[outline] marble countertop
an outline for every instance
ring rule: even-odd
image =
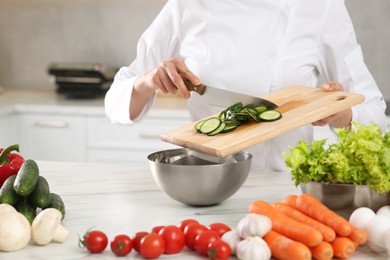
[[[40,174],[48,180],[52,192],[60,194],[66,205],[66,216],[62,224],[71,231],[68,238],[63,244],[54,243],[44,246],[38,246],[31,243],[21,251],[6,253],[0,252],[0,259],[4,260],[65,259],[118,259],[110,252],[109,247],[101,254],[93,255],[78,247],[78,239],[90,228],[103,230],[111,240],[116,235],[123,233],[131,236],[137,231],[150,231],[154,226],[163,225],[177,225],[182,219],[193,218],[206,225],[215,222],[222,222],[234,228],[238,222],[245,214],[251,202],[256,199],[261,199],[270,202],[281,201],[287,194],[300,194],[300,190],[294,186],[289,174],[284,173],[252,171],[242,188],[230,198],[218,205],[210,207],[190,207],[176,202],[159,190],[152,177],[147,162],[139,164],[118,164],[72,163],[38,161]],[[370,253],[366,247],[362,247],[350,259],[358,260],[381,259],[387,259],[387,256],[379,255]],[[173,255],[163,255],[158,259],[206,259],[185,248],[181,253]],[[133,251],[125,259],[143,259],[140,255]]]
[[[24,112],[33,113],[61,114],[82,115],[104,115],[104,98],[100,97],[89,99],[70,99],[53,91],[45,90],[16,90],[4,89],[0,95],[0,115],[6,115],[12,113]],[[159,116],[164,116],[167,112],[168,109],[170,115],[183,116],[188,117],[186,100],[176,95],[164,95],[158,94],[155,102],[150,113]]]

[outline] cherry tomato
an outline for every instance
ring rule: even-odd
[[[137,232],[132,239],[132,242],[134,250],[139,253],[140,251],[140,242],[143,237],[148,234],[149,234],[149,232],[141,231],[139,232]]]
[[[211,230],[215,230],[220,236],[221,238],[222,236],[222,235],[228,231],[232,230],[231,229],[230,227],[223,223],[213,223],[209,225],[209,229]]]
[[[151,259],[157,258],[164,253],[165,247],[165,243],[163,238],[159,235],[155,233],[149,233],[142,238],[140,242],[140,253],[144,258]]]
[[[208,228],[206,226],[199,223],[191,223],[187,225],[184,230],[185,240],[185,244],[189,249],[194,250],[194,241],[197,235],[204,231],[208,230]]]
[[[193,219],[186,219],[182,221],[181,221],[178,226],[184,233],[185,226],[186,227],[188,224],[193,223],[200,223],[197,220]]]
[[[157,233],[158,234],[160,230],[164,228],[166,226],[156,226],[152,228],[152,233]]]
[[[133,247],[131,238],[129,236],[122,234],[114,237],[114,238],[111,242],[110,246],[113,253],[118,256],[124,256],[128,255],[131,251]]]
[[[224,260],[229,259],[229,258],[231,254],[231,249],[228,243],[220,239],[213,241],[208,245],[207,255],[210,259],[215,260]]]
[[[208,246],[210,243],[216,240],[219,240],[220,238],[219,234],[216,231],[212,230],[206,230],[197,235],[194,241],[194,248],[196,252],[200,255],[205,256],[207,256]]]
[[[158,234],[164,239],[165,243],[165,249],[164,253],[167,254],[173,254],[178,253],[184,248],[185,244],[185,237],[183,232],[179,227],[171,225],[169,225],[160,230]]]
[[[79,246],[87,248],[87,250],[91,253],[100,253],[105,250],[108,244],[108,238],[104,232],[96,230],[92,230],[94,231],[88,231],[84,234],[83,239],[79,239]]]

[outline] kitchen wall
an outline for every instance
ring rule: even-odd
[[[102,62],[110,66],[120,66],[130,63],[135,56],[137,40],[141,34],[157,14],[167,0],[0,0],[0,85],[6,88],[38,88],[43,89],[54,88],[47,73],[47,67],[52,62]]]
[[[103,62],[108,65],[118,67],[129,63],[135,56],[136,45],[138,38],[167,0],[16,0],[0,0],[0,85],[6,88],[19,88],[54,89],[46,72],[48,64],[52,62]],[[346,0],[353,21],[355,26],[358,39],[362,46],[367,64],[384,94],[386,99],[390,100],[390,76],[388,63],[390,59],[390,31],[387,27],[389,23],[390,0]]]

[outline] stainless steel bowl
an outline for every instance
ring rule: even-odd
[[[382,206],[390,204],[390,194],[380,194],[374,191],[367,186],[363,185],[342,184],[338,184],[315,182],[309,182],[306,184],[300,184],[302,192],[312,194],[322,202],[329,208],[335,211],[344,217],[349,218],[350,214],[356,209],[360,207],[368,207],[375,211],[377,211]]]
[[[162,191],[175,200],[184,204],[195,206],[206,206],[218,204],[230,197],[239,190],[247,178],[251,167],[252,155],[246,152],[242,152],[222,158],[212,156],[187,149],[177,149],[165,150],[153,153],[148,156],[150,168],[154,179]]]

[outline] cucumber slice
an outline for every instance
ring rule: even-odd
[[[195,128],[197,132],[200,132],[200,128],[201,126],[205,121],[206,120],[203,120],[199,121],[199,122],[195,124]]]
[[[225,120],[226,118],[226,111],[225,110],[221,112],[218,117],[222,120]]]
[[[251,118],[252,119],[258,122],[259,121],[261,120],[258,118],[258,114],[256,110],[252,109],[248,109],[248,108],[246,109],[248,114]]]
[[[275,121],[281,118],[282,116],[282,115],[279,111],[275,110],[268,110],[258,115],[259,119],[260,119],[264,121]]]
[[[255,107],[255,111],[256,110],[258,114],[260,114],[267,110],[267,107],[263,105],[258,105],[260,106]]]
[[[223,131],[226,125],[224,122],[221,122],[219,126],[213,131],[207,134],[209,136],[213,136]]]
[[[222,131],[220,132],[222,133],[226,133],[230,132],[234,130],[238,127],[238,125],[232,124],[226,124],[226,125]]]
[[[199,131],[202,133],[207,134],[212,132],[218,128],[222,121],[217,117],[212,117],[207,119],[206,119],[202,125],[200,127]]]

